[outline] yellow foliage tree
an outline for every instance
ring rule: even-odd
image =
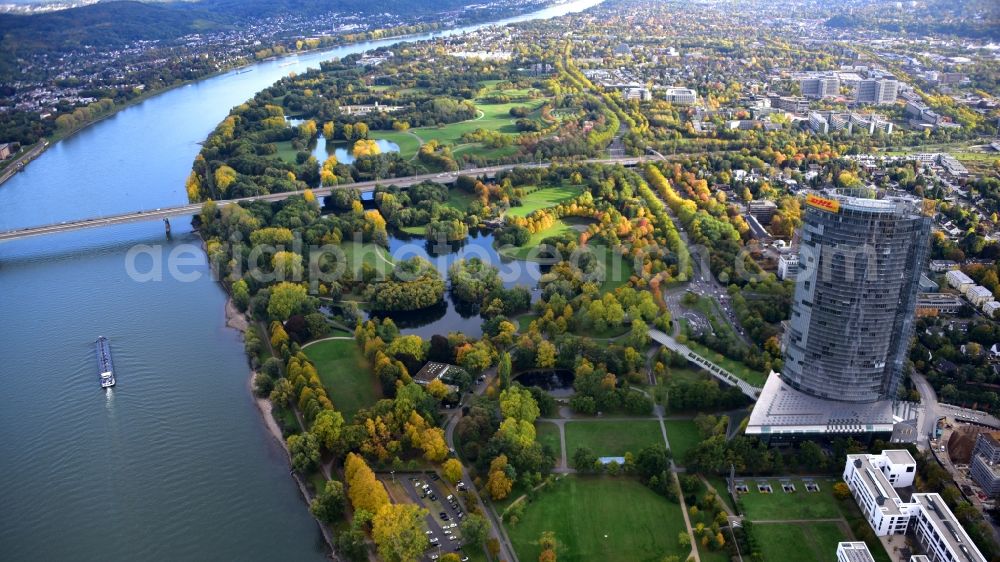
[[[381,507],[389,505],[389,497],[384,487],[362,457],[353,453],[349,453],[345,461],[345,480],[348,486],[348,495],[355,510],[361,509],[373,513],[378,513]]]
[[[506,472],[508,464],[508,459],[506,455],[501,454],[491,462],[487,484],[487,490],[494,500],[500,500],[508,496],[513,486],[513,482]]]
[[[190,202],[196,202],[200,200],[200,196],[201,182],[199,176],[192,170],[186,182],[186,189],[189,201]]]
[[[372,536],[375,542],[380,557],[387,562],[414,562],[420,559],[428,546],[429,539],[424,532],[424,519],[427,515],[427,511],[411,504],[387,504],[381,506],[377,511],[372,521]]]
[[[461,480],[463,474],[461,462],[455,458],[450,458],[444,462],[442,467],[445,478],[451,483],[454,484]]]

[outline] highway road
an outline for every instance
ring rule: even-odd
[[[76,220],[0,232],[0,241],[4,241],[82,229],[107,226],[196,214],[200,212],[203,204],[199,203],[149,210],[139,210],[135,212]],[[548,167],[550,163],[530,164],[522,163],[469,169],[453,172],[430,174],[343,184],[337,186],[317,188],[312,190],[316,196],[326,196],[336,189],[353,188],[367,193],[375,189],[376,185],[395,185],[401,187],[407,187],[426,181],[432,181],[440,183],[452,183],[460,175],[483,176],[489,177],[501,172],[516,168],[529,168]],[[295,191],[216,201],[221,206],[236,203],[258,201],[279,201],[295,195],[302,195],[304,191]],[[613,158],[583,160],[575,163],[618,164],[631,167],[646,161],[647,157],[619,157]]]

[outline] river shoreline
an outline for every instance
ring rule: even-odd
[[[270,57],[260,60],[251,60],[243,64],[234,64],[197,78],[180,82],[152,91],[146,92],[121,105],[117,105],[109,112],[64,133],[53,134],[49,137],[42,137],[31,150],[38,150],[17,170],[4,169],[0,176],[0,188],[7,181],[23,170],[33,161],[42,155],[51,147],[113,116],[126,109],[175,89],[213,78],[234,71],[239,72],[253,66],[266,62],[286,59],[328,50],[330,51],[363,43],[390,40],[402,40],[419,35],[443,33],[464,27],[489,24],[519,17],[569,2],[548,2],[539,9],[532,12],[513,13],[495,20],[472,21],[436,30],[388,36],[380,38],[301,50]]]

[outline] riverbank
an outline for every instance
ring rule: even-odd
[[[19,163],[13,162],[6,167],[0,175],[0,187],[50,147],[79,133],[102,121],[111,117],[128,108],[175,89],[204,81],[234,71],[239,72],[248,68],[267,62],[277,61],[324,51],[330,51],[369,42],[402,41],[412,37],[445,33],[470,26],[491,25],[502,25],[508,20],[518,18],[571,2],[549,1],[539,6],[532,6],[530,11],[517,12],[503,16],[498,19],[472,20],[434,30],[386,36],[378,38],[297,50],[259,60],[246,57],[239,59],[240,62],[224,66],[218,70],[193,79],[180,82],[158,89],[146,91],[136,97],[121,104],[117,104],[109,111],[67,131],[57,132],[47,137],[39,139],[32,151],[38,150],[14,169]]]

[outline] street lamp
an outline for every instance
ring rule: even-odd
[[[395,483],[395,479],[394,476],[395,472],[393,469],[391,472],[390,470],[391,479],[392,477],[392,482]]]

